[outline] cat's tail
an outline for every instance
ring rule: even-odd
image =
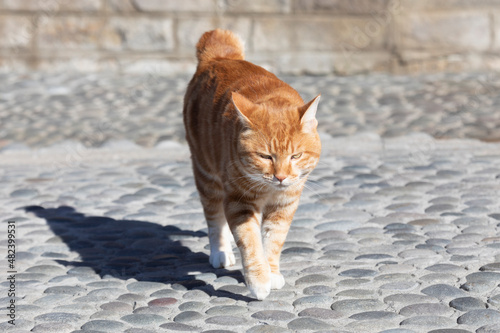
[[[243,43],[240,38],[230,31],[226,30],[217,29],[211,31],[205,32],[200,39],[196,46],[196,54],[199,62],[209,61],[218,58],[223,58],[237,60],[244,60],[244,50]]]

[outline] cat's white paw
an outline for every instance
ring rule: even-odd
[[[262,300],[266,298],[270,293],[271,289],[271,282],[269,281],[268,283],[260,284],[249,284],[248,287],[253,297],[254,297],[258,300]]]
[[[280,273],[271,273],[271,289],[280,289],[285,285],[285,281],[283,275]]]
[[[230,251],[211,251],[211,253],[209,259],[210,264],[215,268],[223,268],[232,266],[236,263],[236,259],[231,249]]]

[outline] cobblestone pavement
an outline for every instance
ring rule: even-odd
[[[0,129],[0,148],[13,142],[23,142],[29,146],[40,147],[59,143],[68,140],[77,140],[88,146],[100,146],[110,139],[129,139],[143,146],[151,147],[164,140],[184,140],[181,112],[183,95],[188,81],[187,77],[167,78],[151,74],[140,76],[121,76],[101,74],[78,74],[45,75],[36,73],[28,76],[9,74],[0,74]],[[500,102],[500,73],[450,74],[424,75],[418,77],[378,75],[346,77],[292,77],[284,78],[308,100],[322,92],[319,112],[320,130],[335,136],[342,136],[365,132],[375,132],[385,137],[399,136],[411,132],[424,132],[439,138],[477,138],[490,141],[500,139],[500,113],[498,109]]]
[[[319,166],[312,174],[285,245],[281,262],[286,285],[261,302],[252,299],[242,280],[240,258],[233,269],[212,269],[208,262],[208,241],[202,211],[193,183],[187,146],[173,139],[179,138],[181,95],[186,79],[161,81],[150,96],[137,98],[136,111],[118,119],[112,118],[131,105],[118,97],[136,84],[132,79],[122,82],[115,77],[92,76],[35,76],[17,84],[11,75],[5,77],[7,84],[1,87],[1,128],[5,146],[0,152],[0,184],[1,258],[7,253],[7,221],[15,221],[16,241],[15,284],[6,279],[11,268],[7,259],[0,260],[0,332],[119,332],[136,333],[186,331],[201,332],[390,332],[479,333],[500,332],[500,144],[467,139],[438,140],[422,132],[395,137],[401,125],[438,113],[440,121],[431,126],[424,122],[414,130],[431,132],[445,123],[447,99],[430,88],[442,85],[453,91],[465,91],[469,83],[457,80],[461,75],[442,76],[433,83],[430,76],[413,79],[375,76],[351,78],[293,78],[307,97],[317,90],[314,82],[322,82],[319,90],[337,91],[335,96],[324,93],[323,111],[346,100],[344,89],[349,91],[344,117],[323,117],[323,152]],[[481,138],[494,138],[496,96],[487,93],[476,98],[484,118],[472,112],[490,131],[483,130]],[[436,101],[433,112],[422,105],[420,116],[396,114],[401,96],[413,94],[411,88],[421,92],[421,102]],[[463,125],[455,127],[455,137],[471,136],[463,114],[456,115]],[[16,327],[9,324],[7,305],[15,299]],[[97,99],[95,113],[87,113],[86,91]],[[155,122],[153,113],[160,114],[167,104],[170,114]],[[343,123],[350,136],[336,137]],[[92,141],[79,143],[84,128]],[[358,112],[367,107],[362,129]],[[104,127],[100,133],[91,131],[97,121]],[[366,106],[378,90],[377,105]],[[123,137],[155,148],[139,147]],[[22,142],[39,148],[28,148],[11,142]],[[15,288],[16,298],[9,297],[9,288]],[[376,111],[390,110],[376,119]],[[151,139],[138,140],[149,131]],[[114,133],[105,144],[105,133]],[[167,84],[171,89],[160,94]]]

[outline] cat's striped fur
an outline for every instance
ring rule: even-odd
[[[243,47],[241,42],[232,32],[218,29],[204,33],[197,45],[198,68],[187,89],[184,102],[184,121],[187,139],[191,151],[194,175],[208,226],[210,246],[210,262],[215,268],[231,266],[235,261],[231,245],[232,234],[241,253],[246,283],[254,296],[262,300],[270,293],[270,289],[280,289],[285,283],[279,269],[280,254],[308,174],[317,166],[321,148],[315,116],[319,96],[306,104],[295,90],[264,69],[244,60]]]

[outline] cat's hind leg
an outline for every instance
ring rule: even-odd
[[[210,246],[210,256],[209,260],[211,265],[215,268],[222,268],[234,265],[236,260],[232,249],[231,242],[233,238],[223,214],[219,216],[207,218],[208,230]]]
[[[195,181],[197,186],[204,212],[208,228],[208,234],[210,246],[210,252],[209,263],[215,268],[222,268],[234,265],[236,261],[232,248],[231,242],[233,238],[224,214],[223,205],[222,187],[218,182],[208,178],[207,173],[202,173],[198,170],[195,174]]]

